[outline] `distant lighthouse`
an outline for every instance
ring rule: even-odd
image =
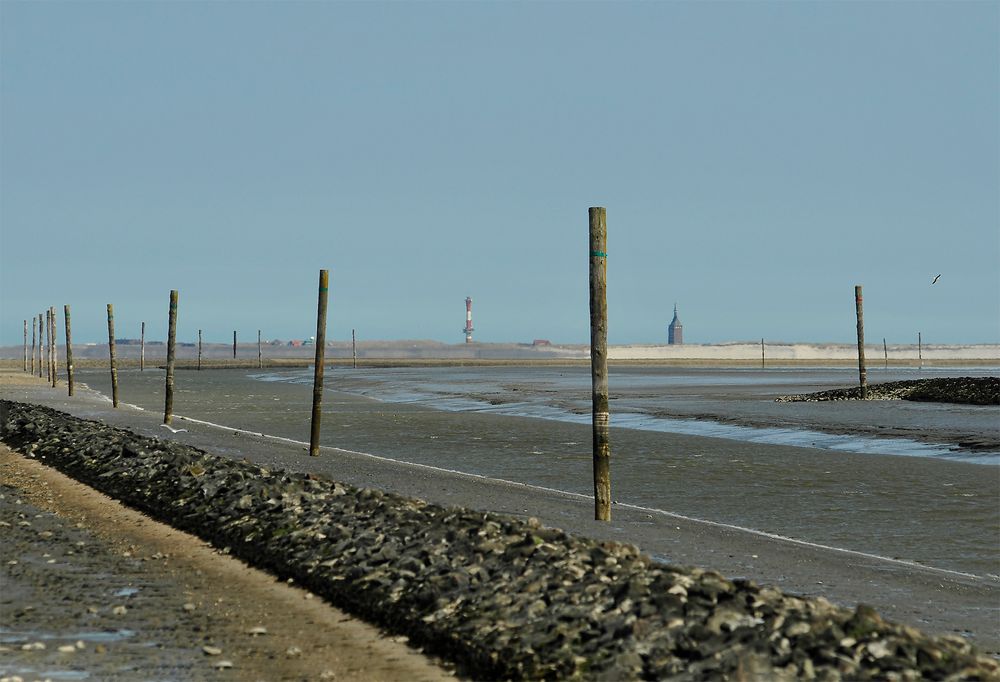
[[[683,345],[683,326],[678,316],[676,303],[675,302],[673,318],[668,328],[668,345]]]
[[[463,331],[465,335],[465,343],[472,343],[472,333],[474,330],[472,323],[472,297],[466,297],[466,325]]]

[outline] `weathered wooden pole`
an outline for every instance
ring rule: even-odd
[[[46,381],[51,383],[52,362],[51,355],[52,351],[51,332],[51,321],[50,310],[44,311],[45,321],[46,356],[45,360],[46,364]]]
[[[55,350],[54,341],[54,321],[51,307],[46,311],[47,331],[48,336],[47,341],[49,350],[48,357],[49,368],[48,369],[48,377],[49,383],[52,383],[54,372],[54,354]]]
[[[52,388],[55,388],[57,382],[59,377],[59,340],[56,334],[58,328],[56,325],[56,311],[55,306],[49,307],[49,317],[52,327],[50,333],[52,336]]]
[[[48,316],[44,314],[39,314],[39,346],[40,350],[39,367],[39,378],[43,377],[42,366],[44,363],[45,371],[44,378],[48,379],[48,371],[49,365],[48,352],[48,331],[46,323],[43,320]]]
[[[27,348],[27,321],[25,318],[23,327],[24,333],[23,365],[23,371],[26,372],[28,371]]]
[[[51,384],[54,389],[57,386],[58,376],[58,366],[57,321],[56,311],[54,307],[50,307],[51,327],[52,349],[52,367]]]
[[[922,333],[918,331],[918,352],[919,368],[922,369]]]
[[[858,355],[860,382],[860,392],[862,400],[867,399],[868,392],[864,342],[863,307],[862,285],[856,285],[855,290],[857,325],[858,351]]]
[[[144,347],[145,329],[146,325],[144,321],[141,324],[140,347],[140,371],[144,371]]]
[[[112,383],[112,395],[113,407],[117,408],[119,404],[118,391],[118,382],[116,358],[116,350],[114,324],[113,305],[109,303],[107,307],[110,364]]]
[[[888,368],[888,360],[887,345],[885,337],[883,339],[884,354],[885,364],[884,366],[887,371]]]
[[[71,312],[70,307],[67,303],[64,307],[65,336],[66,350],[66,362],[67,374],[68,396],[74,396],[74,373],[73,358],[71,336]]]
[[[198,331],[198,354],[197,369],[200,371],[202,367],[202,331],[200,328]]]
[[[356,369],[357,367],[357,355],[356,338],[355,329],[352,329],[352,346],[353,368]]]
[[[310,445],[309,455],[318,457],[321,423],[321,409],[323,386],[325,354],[325,340],[328,294],[328,270],[320,270],[318,294],[317,325],[315,344],[315,355],[314,380]]]
[[[607,358],[606,241],[606,208],[593,206],[589,210],[589,242],[590,248],[589,265],[591,347],[592,391],[593,474],[594,480],[595,520],[610,521],[611,511],[609,412]]]
[[[237,355],[237,332],[235,329],[233,332],[233,359],[236,359]]]
[[[38,326],[39,348],[39,354],[38,375],[41,379],[43,375],[43,361],[45,357],[44,352],[45,341],[43,339],[43,331],[44,327],[43,318],[43,314],[38,314]],[[45,361],[47,365],[47,360],[45,360]]]
[[[51,383],[54,388],[57,382],[57,330],[55,310],[54,307],[49,307],[51,351],[50,359],[52,367],[51,372]]]
[[[44,350],[43,327],[41,315],[36,318],[38,331],[38,377],[42,378],[42,368],[44,356]]]
[[[165,393],[164,424],[172,423],[173,409],[174,377],[175,360],[176,326],[178,299],[178,290],[171,290],[170,294],[168,318],[168,330]],[[199,366],[200,364],[200,332],[199,334]]]
[[[32,341],[31,350],[30,373],[33,377],[35,368],[36,340],[36,321],[33,315],[32,317]]]
[[[261,334],[261,330],[258,330],[257,340],[258,354],[258,368],[262,368],[262,351]]]
[[[762,338],[761,341],[761,364],[762,370],[765,366],[765,349],[764,338]]]

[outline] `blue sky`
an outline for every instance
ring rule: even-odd
[[[588,341],[587,208],[607,207],[609,342],[663,342],[676,300],[688,343],[751,339],[852,342],[854,335],[853,286],[864,284],[867,338],[897,342],[983,343],[1000,343],[1000,2],[552,2],[2,2],[0,7],[0,344],[20,344],[22,320],[51,306],[72,305],[75,341],[106,339],[105,304],[114,302],[118,335],[137,337],[143,319],[151,338],[165,337],[169,289],[180,290],[179,337],[225,342],[231,335],[300,338],[314,333],[317,270],[332,270],[328,338],[433,339],[461,343],[465,296],[473,296],[477,341]]]

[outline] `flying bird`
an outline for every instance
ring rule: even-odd
[[[175,434],[185,432],[187,432],[187,429],[176,429],[166,424],[160,424],[160,426],[167,429],[173,433]]]
[[[933,279],[932,284],[932,285],[937,283],[937,282],[941,276],[941,274],[939,274]]]

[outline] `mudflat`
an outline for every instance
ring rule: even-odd
[[[306,591],[246,565],[186,533],[173,529],[0,444],[0,536],[4,540],[0,563],[0,676],[74,679],[84,674],[93,679],[202,679],[227,671],[243,680],[441,680],[454,678],[444,666],[407,646],[404,638],[395,638],[336,609]],[[2,386],[39,386],[37,379],[4,376]]]
[[[922,566],[914,562],[804,542],[629,504],[615,504],[611,525],[592,521],[592,502],[584,495],[445,470],[424,464],[412,463],[325,447],[320,458],[306,458],[302,444],[257,435],[247,431],[219,428],[184,419],[173,424],[186,430],[175,434],[161,428],[159,415],[132,409],[113,410],[104,400],[85,391],[68,401],[63,391],[5,385],[0,391],[3,398],[43,404],[83,417],[100,420],[147,435],[174,438],[212,452],[245,459],[265,466],[316,472],[347,483],[389,490],[439,503],[540,518],[544,524],[591,537],[636,543],[645,552],[666,561],[712,568],[732,577],[745,577],[801,595],[821,595],[841,605],[872,604],[888,618],[916,626],[931,633],[962,634],[987,652],[1000,652],[1000,635],[995,628],[1000,608],[1000,581],[996,577]],[[732,448],[732,443],[716,439],[697,439],[704,450]],[[968,465],[971,469],[994,473],[992,469]],[[747,504],[769,504],[767,500],[747,500]],[[984,544],[996,539],[983,537]]]

